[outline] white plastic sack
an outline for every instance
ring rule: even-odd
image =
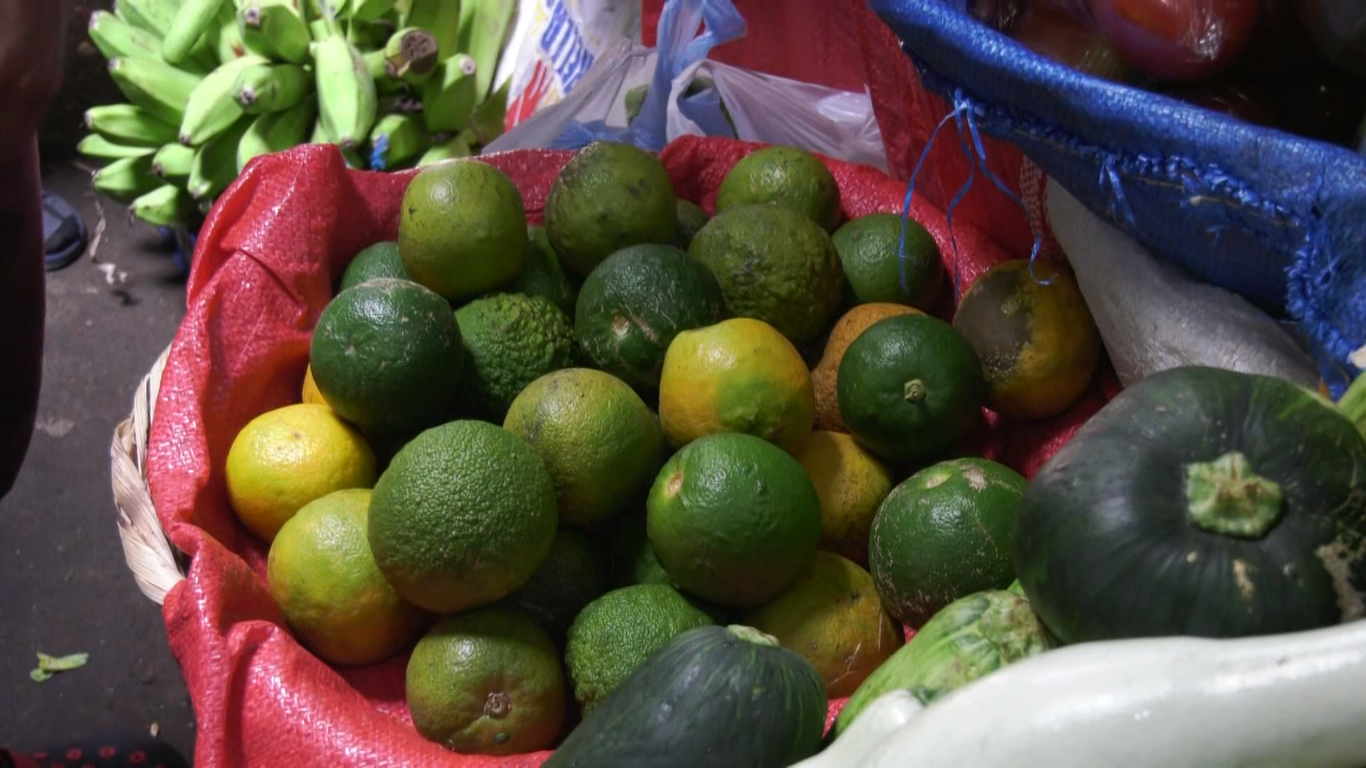
[[[1236,294],[1217,287],[1195,281],[1167,263],[1159,261],[1131,239],[1090,212],[1052,178],[1047,183],[1048,216],[1051,228],[1069,261],[1119,379],[1126,388],[1149,374],[1178,366],[1199,365],[1274,376],[1315,388],[1319,378],[1311,358],[1274,319]]]
[[[631,141],[653,151],[682,135],[730,135],[748,141],[796,146],[837,159],[870,165],[887,171],[887,161],[870,96],[749,71],[702,58],[712,46],[743,34],[743,22],[726,0],[671,0],[660,19],[659,51],[622,37],[605,51],[562,101],[535,113],[488,146],[487,151],[580,146],[597,137]],[[705,105],[694,106],[681,100],[689,85],[699,76],[711,79],[735,128],[731,135],[728,125],[712,119]],[[629,90],[650,83],[652,91],[630,131],[627,127],[625,96]],[[653,93],[655,81],[667,83],[669,92],[662,98]],[[707,32],[697,34],[705,16]]]
[[[541,109],[560,101],[571,92],[597,59],[620,39],[640,40],[641,18],[641,0],[519,0],[515,24],[503,52],[493,81],[496,88],[511,79],[505,125],[509,129]]]

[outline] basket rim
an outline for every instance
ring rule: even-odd
[[[112,492],[117,515],[118,530],[126,562],[140,591],[157,605],[163,604],[167,593],[178,583],[186,578],[188,559],[172,545],[163,529],[152,500],[147,475],[147,453],[150,431],[162,377],[170,351],[169,344],[161,353],[136,390],[130,415],[115,427],[110,448]]]

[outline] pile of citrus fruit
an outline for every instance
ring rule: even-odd
[[[887,212],[844,221],[838,186],[824,163],[802,150],[775,146],[746,155],[723,180],[712,216],[677,195],[659,157],[628,145],[599,142],[577,153],[554,180],[542,226],[528,226],[519,190],[498,169],[471,159],[437,164],[415,175],[403,199],[398,241],[373,244],[349,263],[313,334],[301,403],[259,415],[232,444],[226,474],[232,507],[247,529],[269,542],[269,587],[297,639],[323,659],[338,665],[369,665],[410,648],[406,695],[417,732],[458,752],[500,755],[554,748],[561,764],[628,764],[629,749],[655,749],[651,728],[694,729],[709,750],[727,743],[757,766],[798,760],[818,748],[826,698],[848,697],[903,645],[903,624],[919,627],[960,597],[1011,585],[1011,529],[1025,480],[1006,466],[961,454],[987,407],[1020,420],[1049,418],[1076,402],[1094,375],[1101,344],[1074,281],[1059,269],[1010,261],[989,272],[960,300],[953,326],[930,315],[947,289],[936,241],[917,223]],[[756,696],[746,717],[695,712],[672,726],[642,716],[703,696],[726,702],[729,689]],[[667,666],[697,659],[701,675]]]

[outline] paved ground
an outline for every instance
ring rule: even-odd
[[[12,493],[0,505],[0,728],[0,744],[32,751],[59,741],[118,729],[146,733],[151,729],[187,755],[193,750],[194,722],[183,679],[168,646],[159,608],[141,595],[125,565],[116,529],[109,479],[109,446],[114,425],[127,415],[135,387],[174,333],[184,307],[183,281],[150,226],[129,223],[124,211],[106,203],[106,227],[96,256],[127,275],[125,283],[111,286],[98,265],[86,259],[48,277],[45,362],[38,425],[24,468]],[[45,186],[60,193],[78,207],[93,233],[99,218],[87,174],[64,162],[45,169]],[[50,654],[91,653],[87,667],[38,684],[29,679],[37,650]]]

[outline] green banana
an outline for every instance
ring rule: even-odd
[[[257,118],[243,135],[238,145],[236,158],[238,173],[253,159],[259,156],[288,149],[306,143],[316,122],[316,103],[311,99],[290,109],[263,115]]]
[[[511,81],[508,80],[477,107],[471,117],[470,128],[474,135],[474,142],[480,146],[486,145],[503,134],[507,100]]]
[[[141,220],[151,225],[172,228],[188,227],[196,217],[197,211],[193,200],[186,191],[172,184],[165,184],[134,199],[131,204],[132,213]]]
[[[241,73],[248,68],[266,63],[265,59],[253,55],[243,57],[227,62],[203,79],[190,95],[185,104],[183,118],[179,125],[178,141],[188,146],[199,147],[225,131],[243,116],[243,109],[233,97],[234,88]]]
[[[416,167],[424,167],[441,161],[469,157],[473,154],[469,140],[469,132],[465,131],[444,142],[434,145],[424,153],[418,161]]]
[[[85,157],[103,161],[150,155],[154,152],[152,147],[118,144],[99,134],[89,134],[82,139],[77,146],[77,151]]]
[[[400,94],[407,90],[407,86],[402,81],[390,76],[384,50],[375,50],[362,53],[362,58],[379,94],[386,95]]]
[[[90,107],[84,115],[84,123],[87,128],[112,141],[122,144],[155,148],[170,141],[176,141],[176,128],[153,117],[147,112],[131,104],[113,104]]]
[[[115,0],[114,13],[126,22],[154,34],[159,38],[163,38],[173,23],[176,11],[177,4],[168,0]]]
[[[194,199],[200,201],[216,199],[237,177],[237,149],[241,139],[256,118],[244,115],[231,128],[197,150],[191,164],[187,185],[187,190]]]
[[[349,0],[349,17],[354,21],[373,21],[383,17],[394,9],[394,0]]]
[[[225,2],[220,10],[217,22],[203,38],[203,44],[211,45],[212,55],[216,64],[220,65],[248,55],[252,53],[246,48],[238,23],[234,2]]]
[[[298,105],[313,93],[314,79],[310,72],[295,64],[256,64],[241,71],[233,88],[233,97],[245,113],[257,115],[281,111]]]
[[[92,41],[106,58],[133,57],[145,58],[159,62],[164,61],[161,52],[162,39],[155,33],[125,21],[116,15],[105,11],[97,11],[92,13],[88,27],[88,34]],[[204,74],[211,70],[217,63],[211,54],[206,56],[195,52],[180,67],[195,74]]]
[[[167,31],[162,46],[162,56],[170,64],[179,64],[186,60],[196,43],[215,23],[223,6],[229,0],[182,0],[171,27]]]
[[[152,157],[150,154],[116,160],[95,172],[93,176],[93,185],[96,191],[103,193],[117,201],[126,204],[164,183],[151,172]]]
[[[377,170],[391,170],[409,163],[427,150],[430,144],[430,138],[420,118],[415,114],[392,113],[384,116],[377,121],[370,135],[371,154],[369,160],[370,168]]]
[[[321,18],[316,18],[308,22],[308,27],[312,38],[315,44],[327,38],[330,34],[330,28],[327,21]],[[316,57],[316,53],[312,54]]]
[[[88,33],[93,43],[106,58],[135,57],[162,60],[160,51],[161,41],[155,34],[132,24],[107,11],[99,10],[91,14],[88,25]]]
[[[349,149],[341,147],[331,140],[320,118],[316,124],[309,140],[309,144],[330,144],[338,147],[348,167],[355,169],[366,169],[365,160],[360,151],[354,148]]]
[[[176,143],[169,143],[160,148],[152,158],[152,173],[168,183],[183,186],[187,184],[193,159],[196,153],[195,149]]]
[[[129,102],[140,107],[155,117],[167,123],[179,124],[182,120],[185,106],[191,93],[203,78],[162,62],[136,58],[116,58],[109,61],[109,71],[116,84]]]
[[[241,0],[237,15],[239,32],[244,44],[248,50],[271,60],[302,64],[308,60],[311,36],[308,24],[291,0]]]
[[[320,117],[329,137],[344,149],[354,149],[365,141],[376,118],[378,96],[375,84],[360,53],[338,31],[319,42],[316,52],[315,67]]]
[[[390,77],[397,78],[411,85],[421,85],[431,78],[438,64],[439,49],[436,39],[431,33],[419,28],[410,27],[398,31],[389,38],[384,48],[383,53],[387,73]]]
[[[400,26],[425,29],[432,34],[438,45],[438,61],[445,61],[460,51],[459,42],[461,18],[461,3],[444,0],[411,0],[409,12],[400,17]]]
[[[464,0],[459,6],[460,16],[456,51],[469,55],[474,59],[477,69],[476,101],[482,101],[489,91],[508,30],[517,6],[516,0]]]
[[[457,55],[441,63],[436,75],[424,85],[422,93],[423,111],[427,129],[433,133],[444,133],[462,130],[468,125],[476,103],[477,72],[474,59],[464,54]]]

